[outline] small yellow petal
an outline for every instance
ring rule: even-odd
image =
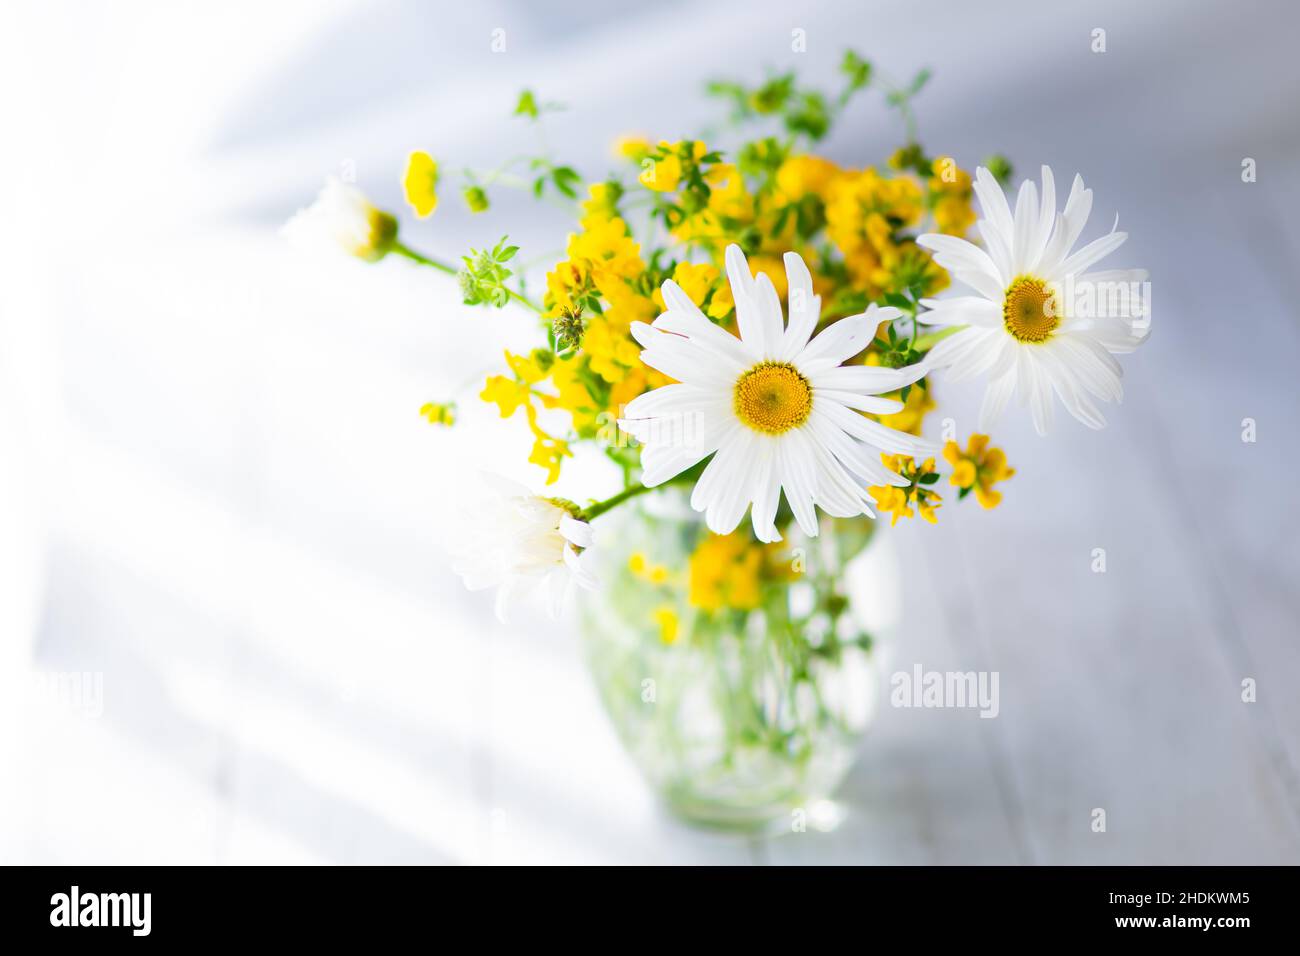
[[[960,459],[955,465],[950,480],[951,485],[962,488],[969,488],[976,480],[976,469],[973,463],[968,459]]]
[[[407,203],[411,206],[418,218],[426,218],[433,213],[437,206],[436,186],[438,179],[438,165],[427,152],[415,151],[410,154],[403,180],[403,189]]]

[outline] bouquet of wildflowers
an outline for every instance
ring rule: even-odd
[[[307,240],[325,238],[369,262],[395,254],[455,277],[467,307],[529,309],[537,318],[533,340],[506,343],[503,365],[482,384],[478,397],[532,434],[531,464],[540,482],[553,484],[580,443],[599,448],[623,483],[611,498],[570,501],[502,481],[456,565],[470,588],[497,587],[499,607],[540,584],[560,603],[571,585],[617,589],[621,617],[636,616],[662,646],[689,643],[725,658],[721,634],[748,634],[759,615],[767,641],[780,632],[778,684],[795,685],[817,660],[837,660],[847,646],[868,647],[870,637],[844,622],[843,566],[868,540],[872,518],[938,520],[940,508],[969,496],[990,510],[1002,500],[999,485],[1015,473],[987,436],[1013,395],[1045,434],[1058,404],[1090,428],[1105,424],[1097,403],[1121,400],[1119,355],[1140,345],[1147,333],[1142,271],[1093,269],[1126,238],[1114,230],[1080,246],[1093,196],[1077,175],[1061,200],[1050,168],[1007,198],[1012,166],[995,156],[971,172],[920,144],[912,106],[929,74],[903,84],[886,82],[862,56],[845,53],[838,91],[806,89],[793,74],[773,75],[757,86],[717,81],[708,88],[730,114],[721,138],[620,139],[615,171],[593,178],[546,152],[486,174],[467,173],[460,193],[472,211],[486,210],[496,190],[518,186],[570,206],[575,221],[562,258],[529,285],[508,237],[453,264],[436,261],[404,244],[394,216],[376,209],[354,188],[335,182],[287,227]],[[882,162],[844,167],[817,152],[836,120],[867,92],[880,93],[901,118],[900,147]],[[934,382],[976,377],[988,382],[976,430],[933,443],[925,426],[938,401]],[[675,504],[659,509],[656,530],[616,538],[619,561],[601,561],[592,526],[632,501],[653,515],[658,496]],[[412,152],[402,182],[415,217],[434,214],[443,185],[433,156]],[[776,719],[738,727],[727,746],[759,738],[783,754],[792,747],[788,724]],[[445,395],[421,409],[432,424],[454,425],[455,397]],[[794,599],[810,546],[821,557],[811,598]],[[525,91],[514,113],[541,125],[549,106]]]

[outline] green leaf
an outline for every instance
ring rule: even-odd
[[[1004,155],[996,154],[987,158],[983,164],[1001,185],[1007,186],[1015,172],[1011,163]]]
[[[558,191],[567,197],[572,199],[577,197],[577,190],[573,187],[581,182],[581,177],[572,167],[560,166],[552,169],[551,177]]]
[[[871,63],[849,48],[844,54],[840,67],[841,72],[848,78],[849,90],[856,90],[865,87],[870,81],[872,69]]]
[[[533,119],[538,119],[539,111],[535,96],[531,90],[525,89],[520,94],[514,111],[514,115],[518,116],[522,115]]]
[[[921,485],[933,485],[939,480],[940,476],[938,473],[928,473],[921,476],[918,480]]]

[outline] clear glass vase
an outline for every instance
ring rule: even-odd
[[[818,537],[807,539],[792,524],[782,545],[765,546],[753,541],[745,527],[725,540],[710,535],[682,497],[670,492],[625,509],[601,534],[598,568],[603,588],[582,603],[581,624],[587,661],[604,705],[632,759],[672,811],[685,821],[712,828],[752,832],[786,828],[815,813],[849,770],[880,693],[879,642],[890,638],[897,625],[899,570],[888,536],[867,519],[823,519]]]

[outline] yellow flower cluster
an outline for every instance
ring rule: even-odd
[[[949,483],[963,490],[963,494],[973,491],[977,500],[983,508],[990,509],[996,507],[1002,499],[1001,492],[994,490],[992,485],[1015,475],[1015,470],[1007,466],[1006,456],[1001,449],[988,447],[989,437],[981,434],[972,434],[968,441],[967,451],[963,453],[956,442],[948,441],[943,450],[944,458],[954,467]]]
[[[887,468],[911,480],[911,487],[883,486],[872,486],[868,490],[876,501],[882,513],[891,514],[891,526],[896,525],[900,518],[910,518],[914,516],[913,503],[923,519],[932,524],[937,523],[936,511],[941,505],[941,496],[926,486],[937,480],[934,458],[928,458],[918,466],[910,456],[896,456],[882,455],[882,460]]]
[[[767,544],[756,542],[744,529],[727,535],[704,534],[689,558],[688,602],[693,606],[711,612],[726,608],[745,610],[753,609],[761,604],[763,583],[779,580],[789,581],[794,575],[789,553],[778,543]]]
[[[904,401],[904,408],[895,413],[887,415],[870,415],[885,426],[919,436],[922,432],[925,416],[936,407],[929,387],[913,386],[908,393],[906,399],[902,399],[901,393],[894,393],[884,396]]]
[[[428,402],[420,408],[420,414],[431,424],[441,425],[449,427],[455,424],[457,416],[457,407],[455,402],[441,403]]]
[[[728,162],[701,141],[652,141],[630,136],[616,143],[614,153],[637,166],[635,203],[649,203],[671,237],[664,247],[643,251],[621,209],[625,187],[614,181],[590,184],[564,255],[547,273],[541,315],[552,327],[550,347],[528,357],[507,356],[512,375],[491,376],[481,394],[508,418],[524,408],[535,443],[530,460],[546,468],[548,481],[555,481],[573,440],[594,438],[612,444],[619,436],[612,424],[629,401],[672,380],[642,364],[631,325],[651,321],[665,308],[659,287],[672,277],[712,321],[734,331],[734,301],[722,266],[726,246],[740,243],[755,275],[766,273],[782,299],[787,295],[783,253],[799,251],[810,266],[827,322],[897,292],[933,294],[948,284],[948,276],[913,239],[930,226],[958,235],[973,223],[971,178],[946,156],[929,163],[930,176],[915,158],[908,167],[850,169],[811,153],[789,152],[775,140],[755,140]],[[878,420],[917,435],[934,403],[927,387],[912,387],[901,411]],[[413,154],[407,179],[431,189],[437,175]],[[546,409],[567,413],[567,425],[558,428],[542,424]],[[870,362],[879,357],[870,349],[860,360]]]
[[[932,175],[929,181],[930,199],[936,227],[941,232],[955,236],[963,236],[968,229],[975,224],[977,217],[972,205],[973,189],[970,174],[960,169],[952,157],[940,157],[932,163]]]
[[[538,405],[547,408],[555,407],[558,398],[534,388],[548,376],[545,366],[554,361],[550,353],[540,349],[532,357],[522,357],[505,351],[505,360],[515,377],[490,376],[479,396],[483,400],[497,405],[502,418],[511,418],[520,408],[524,409],[529,427],[534,439],[533,448],[528,458],[529,462],[545,469],[547,473],[546,484],[552,484],[558,479],[562,460],[573,455],[568,442],[549,433],[542,427],[539,418]]]
[[[734,532],[727,535],[705,534],[690,557],[688,597],[690,604],[707,611],[716,611],[725,607],[744,610],[756,608],[761,600],[760,582],[764,564],[764,546],[754,544],[746,532]]]

